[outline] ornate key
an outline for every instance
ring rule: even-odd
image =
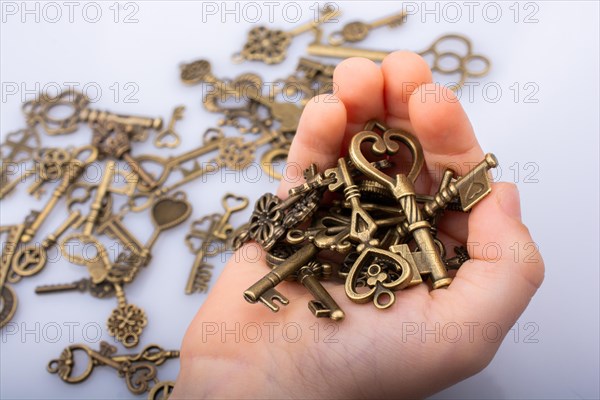
[[[185,242],[188,246],[196,255],[185,289],[185,294],[190,294],[197,291],[204,292],[208,291],[208,283],[212,275],[210,271],[213,267],[205,262],[205,258],[214,256],[225,250],[228,242],[234,231],[229,221],[231,215],[244,209],[248,206],[249,201],[247,197],[243,197],[227,193],[222,200],[222,204],[225,211],[224,214],[214,214],[193,222],[190,232],[186,236]],[[201,240],[200,246],[195,244],[195,240]],[[221,246],[214,246],[217,241],[221,241]],[[201,227],[208,223],[208,229],[202,229]],[[238,203],[230,206],[232,200]]]
[[[328,38],[329,44],[334,46],[338,46],[348,42],[355,43],[364,40],[368,35],[370,31],[383,26],[396,27],[404,23],[407,15],[404,11],[400,13],[396,14],[379,19],[370,23],[366,23],[358,21],[349,23],[344,26],[341,31],[336,31],[331,33]]]
[[[105,281],[99,283],[95,283],[89,278],[84,278],[80,280],[65,284],[42,285],[35,288],[35,294],[50,294],[75,291],[78,291],[82,293],[89,292],[93,297],[100,298],[107,298],[116,296],[114,286],[111,282]]]
[[[296,36],[314,29],[320,25],[335,18],[340,15],[339,11],[332,9],[325,9],[318,18],[289,31],[273,30],[263,26],[254,28],[249,32],[247,41],[240,53],[234,54],[232,58],[234,62],[238,63],[247,60],[261,61],[267,64],[276,64],[280,63],[285,59],[287,49],[290,44],[292,39]]]
[[[389,129],[384,132],[383,137],[372,131],[363,131],[353,137],[350,146],[350,156],[357,168],[370,178],[386,186],[397,200],[406,217],[409,231],[412,235],[420,249],[425,255],[432,271],[431,278],[434,289],[448,286],[452,280],[448,275],[430,231],[431,225],[424,219],[421,211],[417,204],[414,187],[414,183],[421,170],[424,160],[422,149],[419,142],[409,133],[394,129]],[[393,178],[374,168],[365,158],[361,150],[361,144],[365,142],[372,142],[371,151],[377,155],[393,155],[400,149],[394,139],[406,145],[412,154],[413,162],[410,172],[406,175],[398,174]]]
[[[459,79],[451,88],[455,90],[462,86],[468,78],[478,78],[484,76],[489,72],[491,64],[490,60],[484,56],[472,52],[472,45],[469,39],[460,35],[453,34],[443,36],[434,41],[430,47],[418,53],[425,57],[432,56],[433,60],[429,67],[434,71],[442,74],[453,75],[458,74]],[[376,61],[382,61],[392,51],[384,51],[364,49],[352,47],[336,46],[326,45],[321,43],[322,32],[317,32],[315,41],[309,45],[307,50],[309,54],[316,56],[337,58],[364,57]],[[459,42],[466,50],[461,54],[458,52],[446,50],[447,46],[444,44],[448,42]],[[454,67],[445,67],[448,58],[454,60]],[[480,68],[474,67],[470,67],[471,64],[479,64],[484,65]]]
[[[92,125],[93,134],[92,143],[99,151],[102,156],[110,156],[118,159],[122,159],[127,162],[133,171],[146,186],[150,188],[156,187],[158,183],[154,180],[152,176],[145,171],[134,157],[130,154],[131,148],[130,136],[125,130],[123,126],[119,124],[103,122],[105,123],[96,123]]]
[[[177,121],[182,119],[185,110],[185,106],[177,106],[173,111],[171,119],[166,129],[162,130],[156,134],[154,141],[154,145],[158,148],[174,148],[180,145],[181,140],[179,135],[174,128]]]
[[[150,118],[115,114],[110,112],[96,110],[88,108],[89,99],[81,93],[73,90],[60,92],[55,98],[45,94],[39,95],[36,99],[23,104],[23,111],[30,126],[41,124],[48,135],[60,135],[74,132],[81,122],[96,123],[109,123],[122,125],[133,137],[143,137],[145,132],[149,129],[157,130],[161,128],[163,123],[161,118]],[[58,118],[52,115],[55,107],[61,108],[65,106],[72,107],[72,113],[64,118]]]
[[[80,344],[71,345],[64,349],[59,358],[50,361],[47,368],[50,373],[56,373],[64,381],[71,384],[81,383],[88,378],[96,366],[109,366],[116,370],[126,381],[128,389],[134,394],[138,395],[151,390],[152,386],[159,383],[157,376],[157,367],[163,364],[166,360],[179,357],[179,351],[167,351],[158,346],[153,344],[146,347],[138,354],[124,355],[116,355],[117,348],[103,341],[100,345],[99,351],[92,350],[87,346]],[[82,351],[87,358],[87,364],[81,375],[73,375],[77,365],[75,354]]]
[[[32,160],[39,150],[40,146],[40,139],[34,127],[27,128],[8,133],[5,138],[4,142],[0,144],[0,184],[2,188],[0,191],[0,199],[13,188],[7,190],[5,187],[9,182],[9,175],[16,175],[18,170],[16,164],[24,165],[28,161]],[[21,179],[15,179],[15,185],[23,179],[23,175],[19,174]]]
[[[22,243],[27,243],[32,239],[39,228],[55,206],[60,198],[64,195],[70,184],[76,180],[87,166],[88,165],[97,159],[98,150],[90,146],[84,146],[75,150],[73,155],[59,185],[54,191],[48,202],[42,211],[38,214],[32,223],[25,231],[21,239]],[[77,156],[83,156],[86,152],[89,153],[87,158],[81,161]]]
[[[62,224],[52,233],[45,238],[41,244],[32,244],[19,248],[14,255],[12,261],[12,270],[21,276],[26,277],[34,275],[40,272],[46,264],[47,258],[47,250],[57,243],[58,238],[68,229],[72,227],[77,228],[83,221],[79,212],[75,211],[70,214],[66,221]]]

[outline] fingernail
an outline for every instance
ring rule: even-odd
[[[521,216],[520,198],[519,193],[517,186],[511,184],[503,187],[498,193],[497,197],[500,207],[506,215],[521,222],[522,221]]]

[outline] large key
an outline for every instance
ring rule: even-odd
[[[328,38],[329,43],[334,46],[338,46],[348,42],[355,43],[364,40],[368,35],[370,31],[383,26],[396,27],[404,23],[407,15],[404,11],[400,13],[396,14],[379,19],[370,23],[366,23],[359,21],[351,22],[345,25],[344,26],[341,31],[336,31],[331,33]]]
[[[97,159],[98,152],[96,148],[89,146],[83,146],[75,151],[74,155],[70,161],[59,185],[54,191],[48,202],[44,208],[36,217],[30,226],[27,227],[20,240],[24,243],[31,241],[37,231],[43,223],[55,206],[60,198],[64,195],[69,186],[77,179],[88,165]],[[87,152],[89,152],[88,157],[84,160],[79,160],[77,157]]]
[[[152,118],[114,114],[110,112],[96,110],[88,108],[89,100],[86,96],[79,92],[72,90],[60,92],[56,97],[51,97],[46,94],[41,94],[37,99],[28,102],[23,105],[23,111],[25,114],[29,125],[41,124],[45,130],[49,135],[59,135],[74,132],[82,122],[95,123],[109,123],[122,125],[130,133],[136,131],[139,136],[143,130],[152,129],[157,130],[161,128],[163,122],[161,118]],[[56,107],[60,108],[66,106],[73,108],[72,113],[63,118],[57,118],[52,115],[52,109]]]
[[[237,63],[246,60],[262,61],[267,64],[276,64],[280,63],[285,59],[287,49],[290,44],[292,39],[296,36],[314,29],[320,25],[339,16],[340,12],[334,9],[324,9],[319,17],[297,27],[289,31],[273,30],[263,26],[254,28],[249,32],[247,42],[239,53],[233,55],[232,60]]]
[[[287,305],[290,301],[275,289],[277,285],[296,272],[310,261],[321,250],[314,244],[309,242],[272,270],[244,292],[244,299],[250,303],[261,302],[274,312],[279,311],[279,307],[274,301],[276,300],[283,305]]]

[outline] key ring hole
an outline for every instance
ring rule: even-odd
[[[342,45],[345,41],[343,34],[341,31],[336,31],[334,32],[333,32],[329,35],[328,40],[329,44],[333,46],[338,46]]]
[[[385,309],[390,307],[394,302],[394,296],[392,292],[388,290],[377,290],[379,291],[375,294],[374,301],[374,305],[379,309]]]
[[[47,122],[60,123],[69,120],[75,116],[77,110],[72,104],[65,102],[61,101],[49,104],[44,108],[43,112],[44,118]]]
[[[445,74],[451,74],[456,73],[465,68],[463,63],[464,59],[454,52],[445,52],[439,54],[435,59],[434,63],[433,68],[439,72]]]
[[[491,67],[491,63],[489,59],[481,55],[467,55],[463,60],[463,69],[469,76],[474,77],[481,77],[487,74]]]

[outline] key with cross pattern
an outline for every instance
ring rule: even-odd
[[[162,127],[163,122],[161,118],[151,118],[116,114],[88,108],[90,100],[83,94],[73,90],[66,90],[53,97],[42,93],[35,99],[24,104],[23,111],[30,126],[41,124],[48,135],[59,135],[71,133],[77,130],[80,123],[109,123],[122,125],[126,131],[133,137],[142,138],[149,129],[158,130]],[[53,117],[53,109],[67,106],[72,109],[72,113],[62,118]]]
[[[50,373],[57,374],[64,381],[71,384],[81,383],[91,375],[95,367],[104,366],[109,366],[118,372],[119,376],[125,379],[128,388],[133,394],[138,395],[151,390],[153,385],[160,383],[157,377],[157,367],[169,359],[179,357],[179,351],[167,351],[156,345],[152,344],[146,347],[138,354],[122,355],[116,355],[117,348],[102,340],[99,351],[92,350],[88,346],[81,344],[70,345],[63,350],[59,358],[51,360],[48,364],[47,369]],[[77,360],[81,358],[74,355],[81,351],[86,358],[82,359],[87,363],[79,375],[75,375],[79,368]]]
[[[185,242],[196,256],[186,284],[185,293],[190,294],[196,292],[206,292],[208,288],[208,282],[212,275],[209,270],[213,267],[205,263],[205,258],[214,256],[225,250],[226,246],[234,231],[233,227],[229,222],[231,215],[235,213],[243,210],[248,206],[249,202],[248,198],[228,193],[222,198],[222,205],[225,211],[223,214],[214,214],[193,222],[190,232],[186,236]],[[196,240],[201,241],[200,246],[195,245]],[[202,228],[204,224],[208,224],[208,228]],[[221,242],[219,246],[214,247],[217,242]]]
[[[390,16],[384,17],[370,23],[366,23],[359,21],[351,22],[345,25],[344,26],[341,31],[336,31],[331,33],[328,38],[328,43],[334,46],[339,46],[345,43],[354,43],[364,40],[368,35],[370,31],[384,26],[391,27],[396,27],[404,23],[407,15],[406,12],[401,12]]]
[[[322,24],[332,20],[341,14],[339,11],[332,8],[322,10],[319,17],[297,27],[289,31],[275,30],[263,26],[252,29],[249,33],[246,44],[242,50],[238,53],[233,55],[232,59],[236,64],[245,60],[261,61],[267,64],[277,64],[282,62],[286,56],[287,49],[290,45],[293,38],[301,34],[312,30]]]

